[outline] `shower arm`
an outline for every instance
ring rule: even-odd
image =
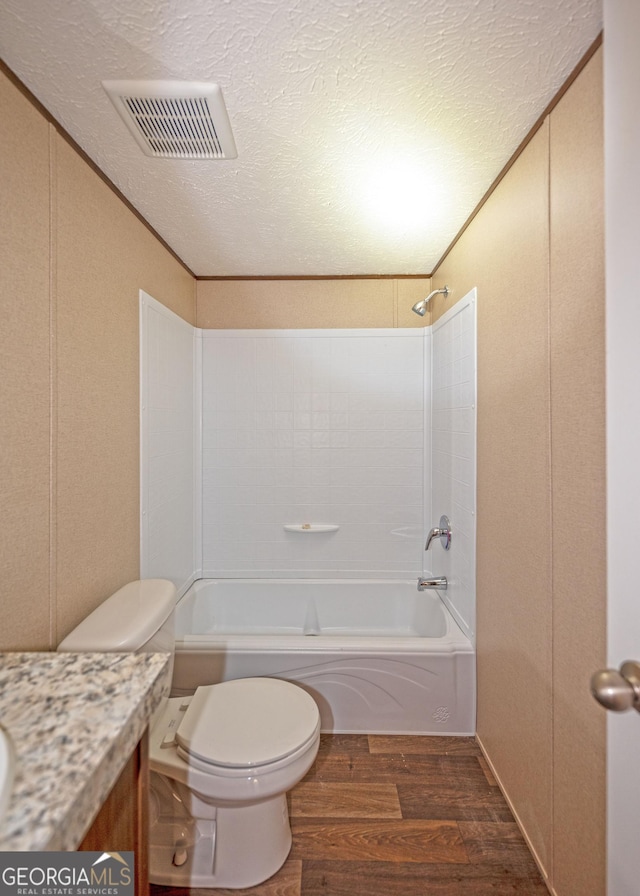
[[[450,291],[446,284],[444,287],[434,290],[428,295],[424,301],[428,304],[434,295],[441,294],[447,297]]]

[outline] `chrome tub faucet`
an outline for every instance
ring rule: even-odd
[[[421,591],[428,590],[446,590],[448,586],[447,578],[443,576],[441,577],[418,578],[417,590]]]
[[[452,535],[450,521],[446,515],[442,515],[439,523],[439,527],[432,528],[428,535],[425,547],[425,551],[429,550],[431,543],[434,538],[439,538],[442,546],[444,550],[450,550]]]

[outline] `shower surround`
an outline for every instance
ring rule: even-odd
[[[421,331],[412,330],[202,331],[202,568],[204,577],[254,576],[265,577],[409,577],[420,575],[426,480],[430,466],[426,453],[425,370],[430,367],[430,342]]]
[[[271,674],[296,679],[324,704],[325,730],[470,733],[474,730],[475,686],[473,647],[475,632],[475,294],[473,290],[432,327],[382,330],[196,330],[149,297],[141,294],[141,438],[142,576],[171,578],[192,607],[194,580],[198,580],[198,625],[181,633],[173,686],[182,689],[249,674]],[[411,583],[424,573],[448,577],[448,588],[422,598],[441,605],[447,635],[396,631],[397,636],[364,634],[378,594],[388,616],[398,587],[416,590]],[[311,637],[273,638],[272,625],[256,634],[257,617],[280,618],[285,595],[293,598],[293,620],[282,623],[294,633],[300,609],[311,601],[319,614],[313,582],[344,591],[345,606],[359,607],[360,622],[340,632],[337,646],[321,627]],[[258,601],[261,611],[240,613],[249,629],[227,634],[218,629],[224,609],[216,596],[224,583],[236,582],[245,600]],[[437,539],[425,554],[425,535],[445,512],[453,526],[452,550],[444,552]],[[381,715],[380,693],[391,700],[389,712]],[[411,687],[421,696],[404,706]],[[199,625],[205,617],[213,619],[212,627]]]

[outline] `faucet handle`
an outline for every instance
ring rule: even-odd
[[[440,519],[439,527],[432,528],[429,534],[425,546],[425,551],[429,550],[431,543],[433,539],[439,537],[442,546],[445,551],[450,549],[452,535],[450,521],[446,515],[442,515]]]

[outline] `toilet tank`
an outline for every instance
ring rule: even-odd
[[[146,579],[128,583],[104,601],[64,638],[57,649],[62,652],[167,652],[171,654],[171,673],[175,648],[174,625],[174,609],[177,595],[175,586],[170,581],[161,579]]]

